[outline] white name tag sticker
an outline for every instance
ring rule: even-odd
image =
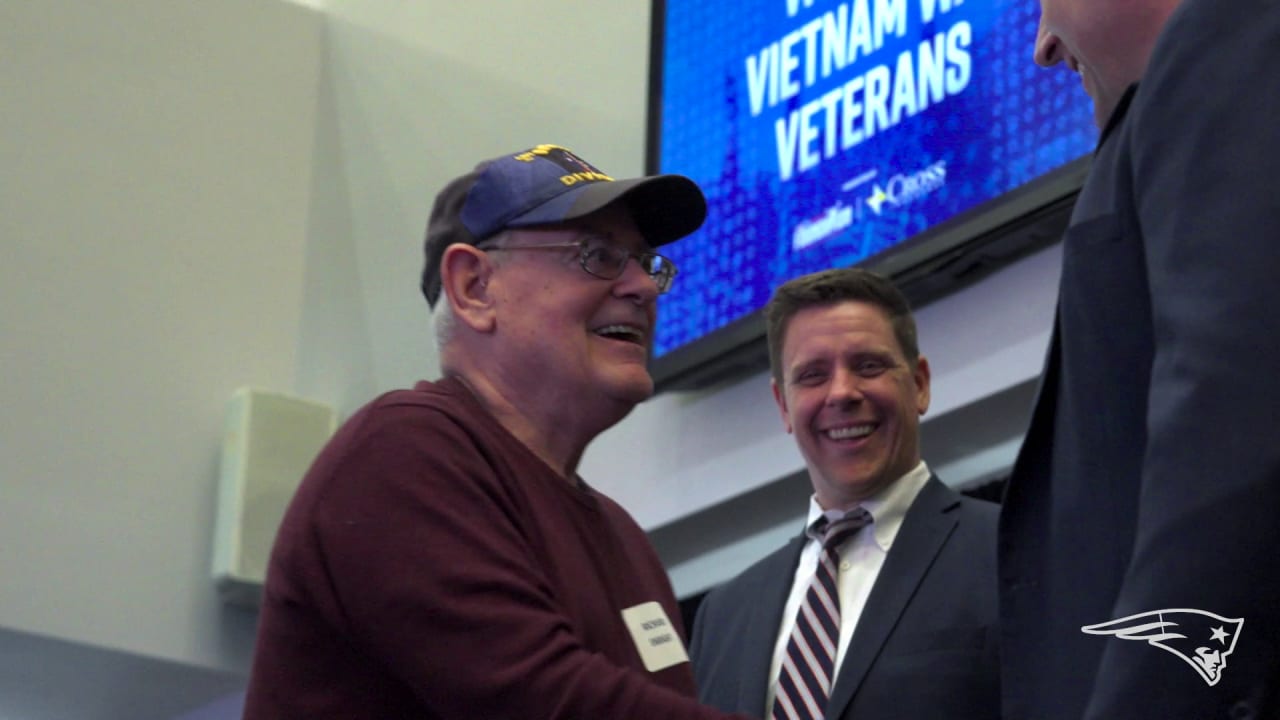
[[[681,639],[660,603],[653,600],[621,611],[622,617],[635,643],[646,670],[654,672],[688,661],[688,655]]]

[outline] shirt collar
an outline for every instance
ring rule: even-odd
[[[923,459],[910,471],[870,498],[860,503],[860,507],[868,511],[873,517],[872,531],[876,545],[884,552],[888,552],[912,503],[932,475]],[[834,521],[844,515],[843,510],[824,511],[817,502],[816,495],[811,495],[806,527],[811,527],[818,518],[826,515],[829,521]]]
[[[1132,100],[1138,88],[1138,83],[1134,83],[1127,88],[1117,103],[1104,126],[1100,134],[1094,152],[1095,156],[1106,140],[1117,127],[1126,115]]]

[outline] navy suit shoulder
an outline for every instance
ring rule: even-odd
[[[961,496],[932,477],[910,507],[857,625],[832,690],[829,718],[998,718],[999,673],[995,558],[998,505]],[[760,715],[764,713],[770,666],[785,603],[804,541],[802,534],[707,595],[699,611],[692,633],[691,655],[702,701],[724,710]]]

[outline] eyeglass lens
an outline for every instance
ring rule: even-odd
[[[583,267],[591,274],[607,279],[615,279],[622,274],[628,261],[634,256],[640,264],[642,269],[653,278],[661,292],[667,292],[675,273],[675,267],[667,258],[653,253],[640,253],[634,254],[627,250],[613,245],[588,243],[583,245]]]

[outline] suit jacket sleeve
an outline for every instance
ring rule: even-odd
[[[1155,344],[1147,413],[1147,444],[1134,549],[1113,617],[1167,608],[1193,608],[1244,620],[1238,642],[1215,688],[1170,666],[1169,656],[1137,642],[1109,642],[1095,684],[1088,717],[1152,717],[1153,704],[1176,708],[1178,717],[1218,717],[1275,703],[1280,611],[1280,571],[1274,555],[1280,544],[1280,422],[1280,277],[1280,193],[1274,176],[1280,168],[1280,99],[1273,62],[1280,58],[1280,5],[1264,0],[1228,4],[1189,0],[1168,24],[1137,94],[1130,123],[1136,216],[1145,245]]]
[[[786,571],[794,560],[801,542],[798,538],[782,549],[775,552],[729,582],[708,592],[699,608],[693,627],[689,651],[701,702],[727,712],[735,712],[757,717],[763,715],[773,648],[777,618],[788,590]],[[753,626],[753,619],[768,618],[764,626]]]

